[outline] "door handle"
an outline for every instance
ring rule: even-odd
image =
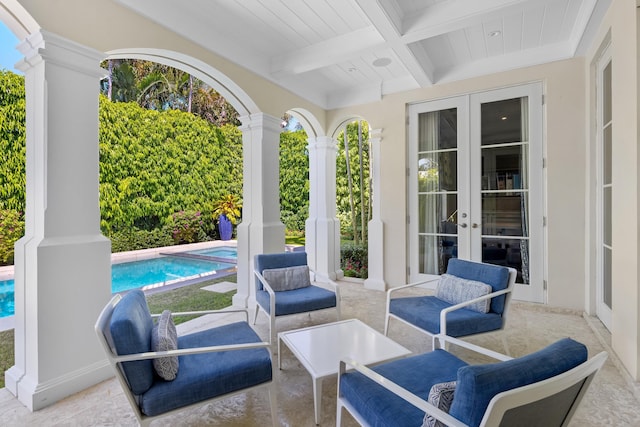
[[[465,223],[459,223],[458,225],[462,228],[466,228],[467,226],[467,224]]]
[[[478,228],[480,224],[474,223],[472,224],[472,228]]]

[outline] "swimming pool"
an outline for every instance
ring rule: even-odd
[[[222,246],[224,247],[209,248],[176,253],[171,255],[178,256],[182,256],[191,258],[202,259],[209,259],[226,262],[230,262],[235,264],[237,261],[237,248],[229,246]]]
[[[115,293],[137,288],[149,289],[185,280],[212,275],[217,273],[234,271],[235,263],[228,262],[208,261],[197,259],[170,257],[162,257],[116,264],[112,264],[112,292]],[[14,315],[14,279],[0,281],[0,318]]]

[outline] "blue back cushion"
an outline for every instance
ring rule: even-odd
[[[492,364],[466,366],[459,369],[457,375],[457,384],[453,403],[450,409],[451,415],[470,426],[479,426],[490,401],[496,395],[502,392],[544,380],[560,374],[574,368],[587,360],[587,350],[585,346],[569,338],[565,338],[539,351],[520,358]]]
[[[125,294],[115,307],[111,317],[110,332],[117,355],[124,355],[151,351],[151,333],[153,324],[144,294],[141,290],[133,290]],[[154,375],[152,359],[138,361],[124,362],[122,367],[132,392],[137,395],[144,393],[150,388],[154,380]]]
[[[483,282],[491,286],[494,292],[507,288],[509,280],[509,271],[507,267],[469,261],[456,258],[449,259],[447,270],[447,274],[453,275],[461,278]],[[502,295],[492,299],[490,309],[491,312],[502,314],[504,310],[506,296]]]
[[[255,256],[254,265],[255,270],[261,274],[266,269],[282,268],[303,265],[307,265],[307,256],[306,252],[281,252],[283,253],[267,254],[259,254]],[[256,290],[261,291],[263,287],[259,279],[256,276]]]

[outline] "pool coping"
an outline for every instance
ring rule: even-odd
[[[233,247],[237,247],[237,240],[232,240],[224,241],[216,240],[215,241],[201,242],[189,244],[177,245],[146,249],[131,251],[111,253],[111,261],[112,265],[122,263],[155,258],[159,257],[163,254],[169,254],[195,250],[226,246]],[[0,267],[0,280],[9,280],[14,278],[14,265],[9,266],[4,266]]]
[[[141,250],[112,253],[111,258],[112,265],[128,262],[157,258],[164,254],[169,254],[186,251],[228,246],[229,247],[237,247],[237,240],[216,240],[212,241],[145,249]],[[178,284],[185,285],[196,283],[207,279],[231,274],[237,270],[236,265],[232,268],[203,273],[178,279],[175,279],[145,286],[141,288],[144,292],[156,292],[160,290],[168,290],[176,288]],[[14,329],[14,315],[9,316],[0,317],[0,331],[4,331],[10,329]],[[14,266],[2,266],[0,269],[0,281],[14,279]]]

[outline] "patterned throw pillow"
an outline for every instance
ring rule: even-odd
[[[311,286],[309,270],[308,265],[302,265],[300,266],[296,266],[283,268],[269,269],[263,270],[263,276],[269,285],[275,292],[299,289],[300,288]]]
[[[429,393],[428,402],[444,412],[449,413],[449,410],[453,401],[456,384],[456,380],[451,382],[439,383],[433,385]],[[436,419],[429,414],[425,414],[422,427],[446,427],[446,425]]]
[[[177,349],[177,331],[169,310],[164,310],[152,330],[152,334],[151,341],[152,351],[168,351]],[[157,374],[165,380],[170,381],[174,380],[177,375],[179,365],[177,356],[166,357],[153,359],[153,365]]]
[[[436,291],[436,297],[452,304],[456,304],[486,295],[492,292],[492,286],[478,281],[468,280],[447,274],[443,274],[440,279]],[[490,310],[491,299],[477,302],[466,307],[465,308],[482,313],[486,313]]]

